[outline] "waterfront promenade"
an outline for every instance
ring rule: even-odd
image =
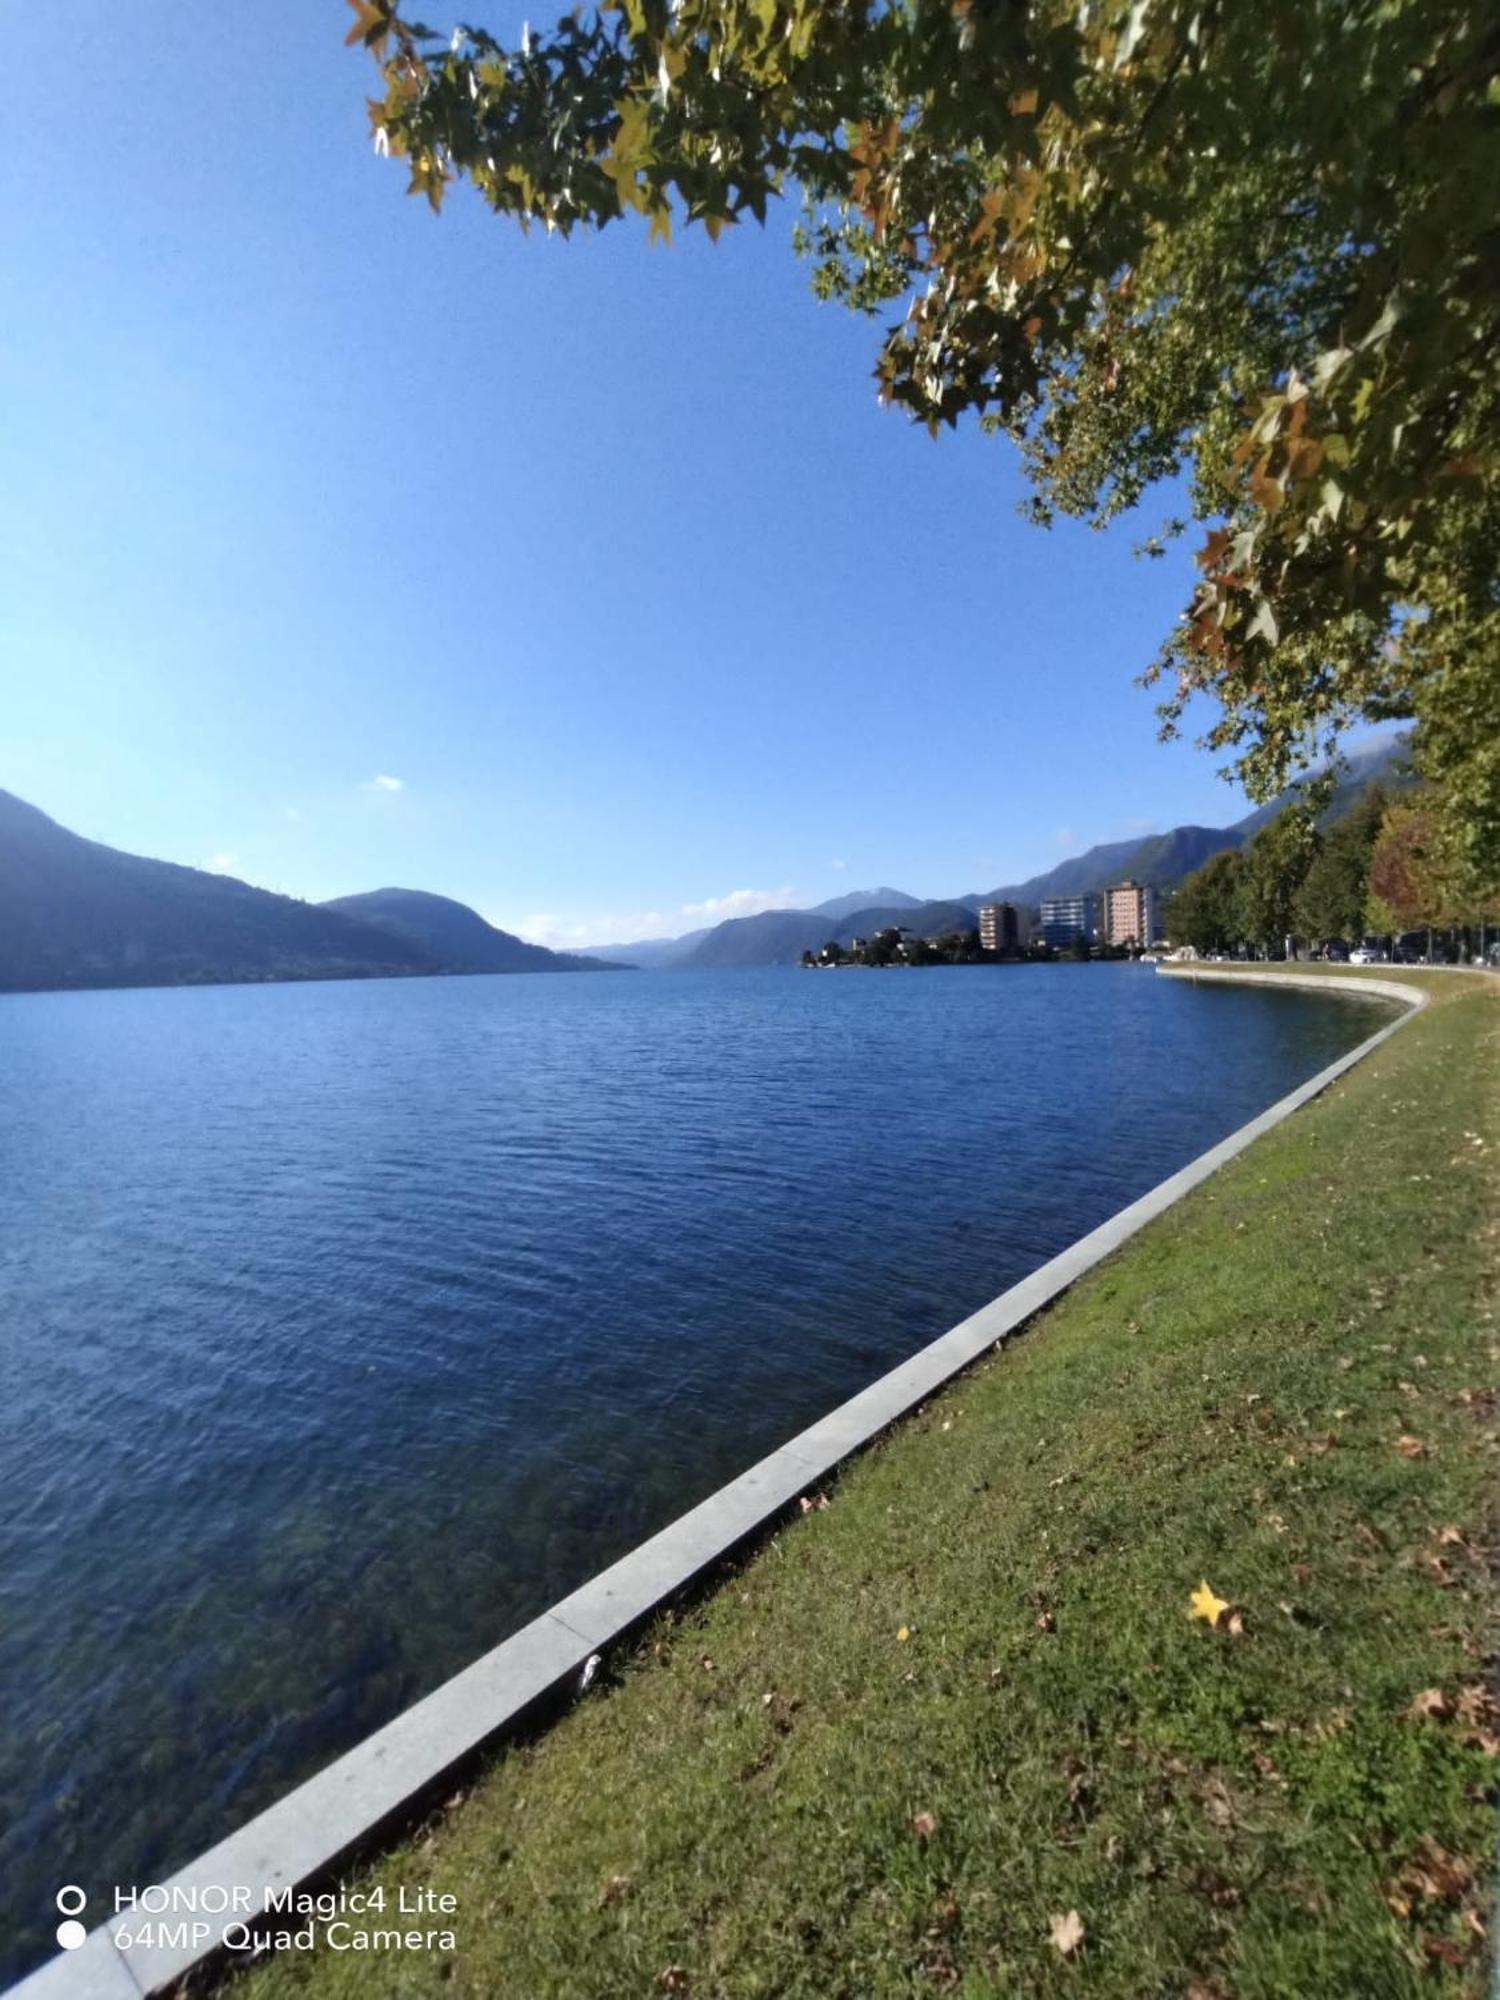
[[[715,1590],[653,1626],[548,1735],[502,1755],[468,1795],[360,1880],[455,1894],[460,1947],[383,1966],[384,1990],[477,1995],[1055,1993],[1352,1994],[1483,1990],[1496,1723],[1485,1680],[1493,1636],[1494,1298],[1499,1010],[1493,981],[1402,973],[1433,993],[1433,1004],[1366,1062],[1152,1225],[1028,1329],[873,1448]],[[238,1989],[256,1995],[368,1992],[369,1960],[288,1953]],[[1202,1583],[1224,1607],[1215,1624],[1191,1614]]]

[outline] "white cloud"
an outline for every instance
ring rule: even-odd
[[[834,858],[830,864],[833,870],[841,872],[846,870],[848,865],[846,860],[842,858]]]
[[[670,909],[595,914],[579,918],[544,912],[533,913],[515,922],[491,915],[489,920],[532,940],[560,950],[672,937],[729,919],[756,914],[765,910],[798,907],[802,901],[796,888],[784,886],[772,889],[745,888]]]
[[[404,789],[404,783],[400,778],[384,773],[378,773],[368,782],[365,789],[391,793],[399,792]]]
[[[284,816],[287,821],[293,823],[299,822],[302,816],[300,810],[293,806],[289,806],[284,809]]]
[[[236,856],[228,852],[217,852],[204,860],[201,864],[202,869],[208,872],[224,874],[237,874],[240,866]]]

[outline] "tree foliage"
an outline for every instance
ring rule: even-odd
[[[1266,954],[1280,955],[1289,939],[1295,937],[1295,905],[1319,850],[1320,838],[1317,827],[1296,805],[1287,807],[1257,833],[1243,852],[1236,907],[1241,936]]]
[[[1395,932],[1443,924],[1456,919],[1449,885],[1434,857],[1433,815],[1429,803],[1401,801],[1390,807],[1383,817],[1371,850],[1368,878],[1367,916],[1375,930]]]
[[[1500,470],[1496,450],[1500,395],[1500,16],[1457,0],[951,0],[607,0],[509,48],[476,26],[442,37],[401,16],[397,0],[355,0],[354,39],[376,54],[384,87],[370,109],[378,145],[408,160],[411,187],[438,208],[451,181],[466,176],[495,210],[565,232],[635,214],[669,237],[674,216],[714,236],[796,190],[820,294],[888,318],[876,368],[881,395],[935,429],[971,413],[1016,440],[1035,486],[1034,513],[1108,522],[1163,478],[1184,472],[1203,533],[1193,596],[1146,676],[1160,686],[1165,730],[1175,731],[1199,694],[1218,703],[1207,742],[1230,752],[1254,797],[1268,798],[1357,720],[1415,717],[1418,765],[1440,785],[1432,837],[1476,882],[1500,873]]]
[[[1371,857],[1390,800],[1383,786],[1370,785],[1353,808],[1324,835],[1294,902],[1294,930],[1299,937],[1315,940],[1356,940],[1364,933]]]
[[[1244,863],[1238,850],[1230,848],[1213,855],[1205,864],[1182,883],[1171,900],[1168,917],[1169,935],[1174,943],[1189,945],[1204,955],[1231,950],[1240,939],[1239,892]]]

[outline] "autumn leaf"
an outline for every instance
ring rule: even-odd
[[[1396,1449],[1405,1457],[1415,1459],[1426,1455],[1427,1448],[1421,1440],[1409,1434],[1404,1434],[1396,1441]]]
[[[614,1874],[607,1879],[601,1890],[599,1900],[600,1907],[606,1907],[619,1901],[624,1895],[629,1885],[629,1877],[622,1874]]]
[[[1212,1626],[1217,1626],[1229,1608],[1229,1601],[1218,1598],[1205,1578],[1190,1596],[1190,1617],[1204,1620]]]
[[[919,1837],[928,1838],[936,1831],[937,1820],[930,1811],[924,1810],[913,1815],[911,1822],[912,1829]]]
[[[1077,1951],[1085,1936],[1085,1926],[1076,1908],[1064,1913],[1053,1913],[1050,1920],[1050,1930],[1051,1942],[1060,1955],[1070,1956]]]
[[[357,17],[345,37],[345,47],[362,43],[379,54],[391,31],[391,10],[387,0],[347,0]]]
[[[899,1643],[906,1643],[910,1637],[910,1630],[906,1625],[902,1625],[897,1631],[896,1638]]]
[[[1414,1698],[1407,1713],[1415,1719],[1445,1719],[1452,1711],[1452,1707],[1446,1695],[1438,1688],[1432,1687],[1423,1690]]]

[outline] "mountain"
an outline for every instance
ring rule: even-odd
[[[559,953],[525,941],[490,924],[474,910],[448,897],[393,887],[329,900],[318,907],[357,921],[415,949],[450,973],[481,973],[621,969],[602,959]]]
[[[638,969],[660,970],[681,962],[699,941],[708,936],[710,927],[704,927],[675,938],[660,938],[594,947],[581,947],[578,955],[589,959],[621,964]]]
[[[1237,827],[1218,829],[1184,825],[1159,834],[1099,845],[1024,883],[996,891],[987,900],[1008,900],[1033,909],[1045,898],[1095,893],[1114,883],[1132,879],[1160,889],[1174,885],[1222,848],[1239,846],[1245,837]]]
[[[605,958],[644,970],[660,970],[697,961],[695,948],[725,925],[696,929],[679,937],[582,948],[583,957]],[[817,917],[824,920],[815,942],[819,945],[830,941],[829,920],[836,922],[868,908],[881,907],[892,910],[916,909],[921,900],[896,889],[884,887],[869,890],[848,892],[806,910],[777,911],[764,914],[795,919]],[[712,958],[713,963],[770,963],[795,962],[803,947],[799,946],[788,961],[780,956],[779,928],[770,926],[763,935],[778,937],[778,957],[745,960]],[[729,919],[727,924],[754,921],[750,919]]]
[[[1027,881],[993,890],[984,900],[1009,900],[1033,909],[1045,898],[1098,892],[1122,880],[1136,880],[1162,890],[1174,887],[1218,851],[1242,846],[1289,803],[1294,795],[1290,790],[1224,828],[1180,826],[1160,834],[1097,846]],[[1405,737],[1396,735],[1349,755],[1332,799],[1321,817],[1324,825],[1344,816],[1367,785],[1378,780],[1394,787],[1412,781],[1407,761],[1409,745]]]
[[[922,899],[889,887],[882,887],[869,890],[847,892],[813,907],[812,914],[837,919],[853,916],[861,911],[874,908],[911,909],[918,907]]]
[[[836,941],[846,945],[855,936],[867,938],[883,928],[901,927],[920,937],[938,936],[954,931],[976,929],[976,916],[965,902],[950,900],[920,901],[905,899],[901,903],[860,909],[851,913],[841,921],[835,935]]]
[[[983,895],[964,899],[975,905],[989,901],[1010,901],[1025,907],[1036,907],[1044,898],[1092,893],[1110,884],[1126,879],[1126,864],[1140,849],[1143,844],[1139,836],[1125,841],[1101,844],[1058,864],[1052,869],[1017,884],[1004,885]]]
[[[682,963],[691,968],[796,964],[805,950],[816,950],[831,941],[847,944],[853,936],[869,937],[875,930],[898,925],[924,936],[974,927],[974,917],[966,905],[954,902],[918,902],[908,898],[899,904],[862,908],[838,917],[814,910],[773,911],[726,921],[710,930]]]
[[[0,991],[392,976],[480,971],[600,970],[599,964],[546,951],[496,930],[462,904],[420,892],[388,890],[314,906],[220,875],[126,853],[76,835],[9,792],[0,791]]]
[[[247,885],[229,877],[124,853],[68,832],[36,808],[0,790],[0,990],[17,990],[410,974],[435,970],[428,956],[414,944],[330,911]]]
[[[835,921],[806,910],[775,910],[741,918],[728,919],[708,931],[678,964],[692,968],[796,964],[804,950],[817,949],[834,935]]]
[[[1417,779],[1410,762],[1410,738],[1405,732],[1381,739],[1362,750],[1346,754],[1345,765],[1331,799],[1319,822],[1325,826],[1346,815],[1369,784],[1377,781],[1394,790],[1413,784]],[[1235,828],[1246,840],[1276,816],[1292,795],[1284,794],[1235,822]]]
[[[1289,792],[1224,828],[1181,825],[1158,834],[1099,844],[1027,880],[945,902],[922,902],[900,891],[851,892],[810,910],[780,910],[728,921],[676,941],[653,940],[649,947],[609,947],[612,955],[626,958],[639,949],[638,964],[708,967],[790,964],[829,941],[844,943],[890,925],[902,925],[923,936],[974,926],[978,909],[984,901],[1010,901],[1033,911],[1045,898],[1098,892],[1127,878],[1170,890],[1220,850],[1240,847],[1289,802]],[[1405,768],[1406,738],[1386,738],[1352,755],[1325,818],[1325,824],[1345,813],[1366,785],[1377,779],[1392,785],[1410,781]]]

